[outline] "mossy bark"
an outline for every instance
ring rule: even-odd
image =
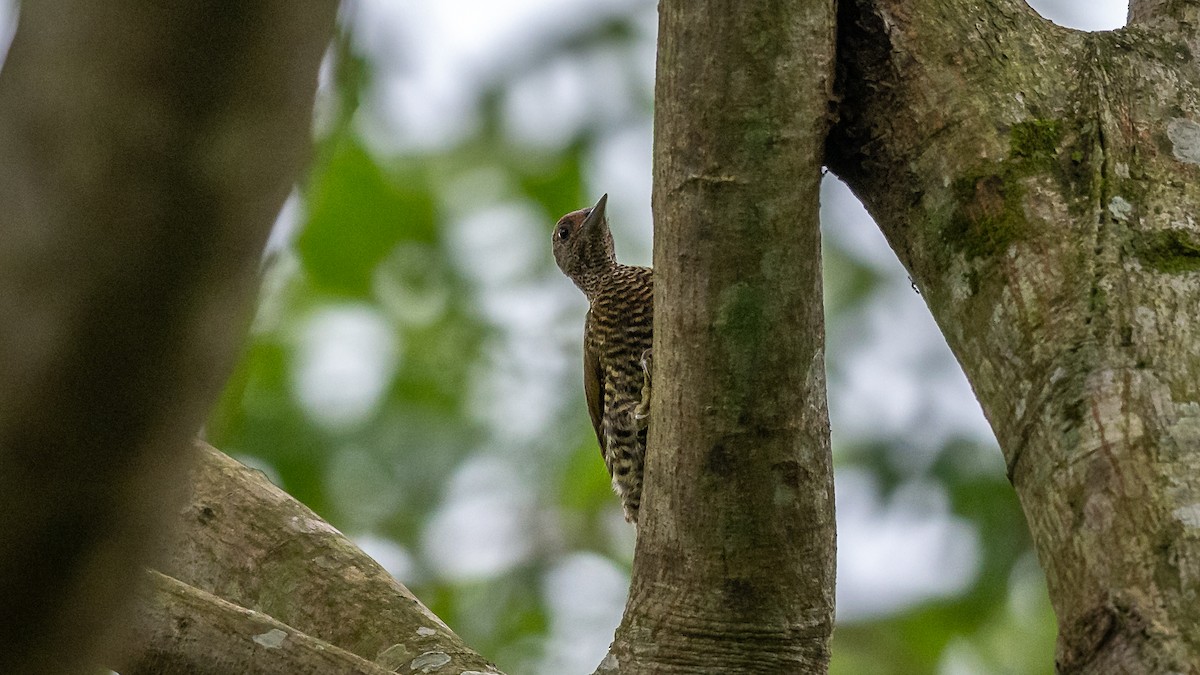
[[[914,279],[965,371],[999,440],[1038,550],[1059,622],[1058,668],[1061,673],[1200,672],[1200,302],[1200,80],[1195,2],[1133,3],[1138,22],[1122,30],[1088,34],[1053,25],[1016,0],[963,3],[944,0],[843,0],[839,16],[840,121],[831,135],[826,161],[864,201]]]
[[[613,645],[598,673],[815,673],[826,671],[833,615],[834,513],[823,360],[818,192],[833,69],[834,11],[832,2],[687,2],[667,0],[661,3],[655,127],[655,377],[644,497],[629,600]]]

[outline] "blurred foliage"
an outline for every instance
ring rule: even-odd
[[[652,112],[649,87],[625,87],[632,115],[589,119],[557,147],[524,143],[506,131],[504,101],[521,77],[549,63],[611,53],[630,55],[637,42],[636,6],[626,15],[608,15],[529,37],[534,47],[499,65],[471,102],[480,123],[443,148],[401,151],[375,149],[361,124],[362,106],[381,75],[346,25],[331,53],[332,76],[319,105],[314,166],[298,192],[298,233],[265,258],[262,299],[249,344],[206,429],[209,440],[229,453],[264,469],[287,490],[352,536],[382,538],[398,545],[380,559],[471,644],[511,673],[556,672],[546,656],[556,635],[556,595],[547,591],[547,572],[576,552],[597,553],[628,573],[633,534],[621,520],[586,417],[576,368],[583,300],[557,272],[549,255],[549,228],[558,215],[591,202],[602,189],[589,183],[598,138],[615,126],[645,124]],[[838,469],[851,466],[873,473],[885,493],[917,478],[944,488],[952,513],[976,527],[983,548],[979,574],[963,593],[837,627],[832,670],[835,674],[1051,673],[1054,626],[1020,511],[1004,475],[976,469],[974,457],[994,450],[960,442],[947,443],[928,467],[904,468],[910,438],[839,446]],[[827,240],[827,308],[831,325],[862,307],[889,279]],[[328,315],[359,326],[379,354],[362,354],[352,345],[343,360],[369,356],[382,383],[356,407],[336,398],[338,387],[355,388],[353,367],[344,372],[316,346],[341,334],[315,330]],[[517,204],[536,231],[536,252],[517,256],[504,238],[521,231],[467,223],[496,204]],[[608,644],[616,617],[593,630],[597,645]],[[536,397],[521,389],[531,373],[548,392]],[[322,408],[323,395],[348,408],[340,417]],[[447,531],[467,532],[467,543],[438,543]],[[505,314],[538,318],[527,331]],[[484,247],[483,261],[463,259],[470,246]],[[501,539],[478,550],[472,546],[491,535]],[[476,269],[494,263],[500,273]]]

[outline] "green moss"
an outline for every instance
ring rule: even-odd
[[[760,339],[763,326],[763,300],[761,291],[744,282],[738,282],[725,289],[722,293],[715,320],[715,326],[727,343],[727,347],[733,350],[742,350],[754,345]]]
[[[1161,230],[1152,232],[1141,232],[1133,234],[1132,245],[1134,253],[1143,263],[1156,270],[1167,273],[1178,273],[1200,271],[1200,245],[1183,230]]]
[[[1010,245],[1030,235],[1030,226],[1024,212],[1025,189],[1023,180],[1032,176],[1046,175],[1054,179],[1067,194],[1075,192],[1081,181],[1080,164],[1086,157],[1077,149],[1071,157],[1059,157],[1065,135],[1065,122],[1051,119],[1034,119],[1012,126],[1009,135],[1009,155],[1002,161],[989,164],[978,172],[964,176],[952,184],[952,211],[942,224],[941,233],[951,250],[965,255],[968,260],[990,257],[1004,253]],[[978,285],[972,284],[973,293]]]
[[[739,400],[750,393],[745,386],[754,370],[756,363],[762,355],[762,341],[766,327],[764,303],[765,299],[762,289],[744,282],[738,282],[722,290],[714,321],[714,327],[720,338],[728,359],[733,365],[732,372],[743,374],[742,379],[730,383],[730,395]]]
[[[943,228],[942,237],[952,249],[964,254],[968,260],[1002,254],[1012,243],[1024,237],[1028,230],[1028,223],[1023,211],[1022,201],[1024,190],[1011,170],[1002,173],[960,178],[953,185],[956,208]]]
[[[1057,147],[1061,140],[1063,135],[1061,123],[1055,120],[1037,119],[1020,123],[1012,127],[1010,134],[1010,157],[1017,160],[1027,160],[1040,161],[1053,160],[1057,154]]]
[[[1103,176],[1093,150],[1098,148],[1098,130],[1092,120],[1084,118],[1059,120],[1035,119],[1014,125],[1009,131],[1009,156],[1002,166],[1014,177],[1044,175],[1053,179],[1065,197],[1067,206],[1073,215],[1083,216],[1094,202],[1096,191],[1105,187],[1097,183]]]

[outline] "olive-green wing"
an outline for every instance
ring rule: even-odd
[[[604,405],[603,371],[599,360],[599,356],[585,337],[584,346],[584,389],[590,418],[598,440],[602,458],[605,454],[605,444],[601,423]],[[587,321],[590,325],[590,311]]]

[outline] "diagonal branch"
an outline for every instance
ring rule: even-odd
[[[269,482],[261,473],[244,466],[209,446],[198,442],[192,477],[192,493],[177,522],[174,540],[162,553],[162,570],[179,580],[234,603],[263,612],[295,628],[372,661],[387,652],[387,659],[409,660],[427,652],[445,655],[445,669],[496,673],[494,666],[463,644],[462,640],[383,568],[312,511]]]
[[[121,671],[125,675],[155,675],[163,673],[188,673],[192,675],[225,675],[229,673],[254,673],[258,675],[293,675],[333,673],[352,675],[387,675],[393,671],[308,635],[261,613],[244,608],[156,572],[148,571],[149,587],[143,593],[134,629],[135,658]],[[407,668],[394,672],[409,673],[418,671]]]

